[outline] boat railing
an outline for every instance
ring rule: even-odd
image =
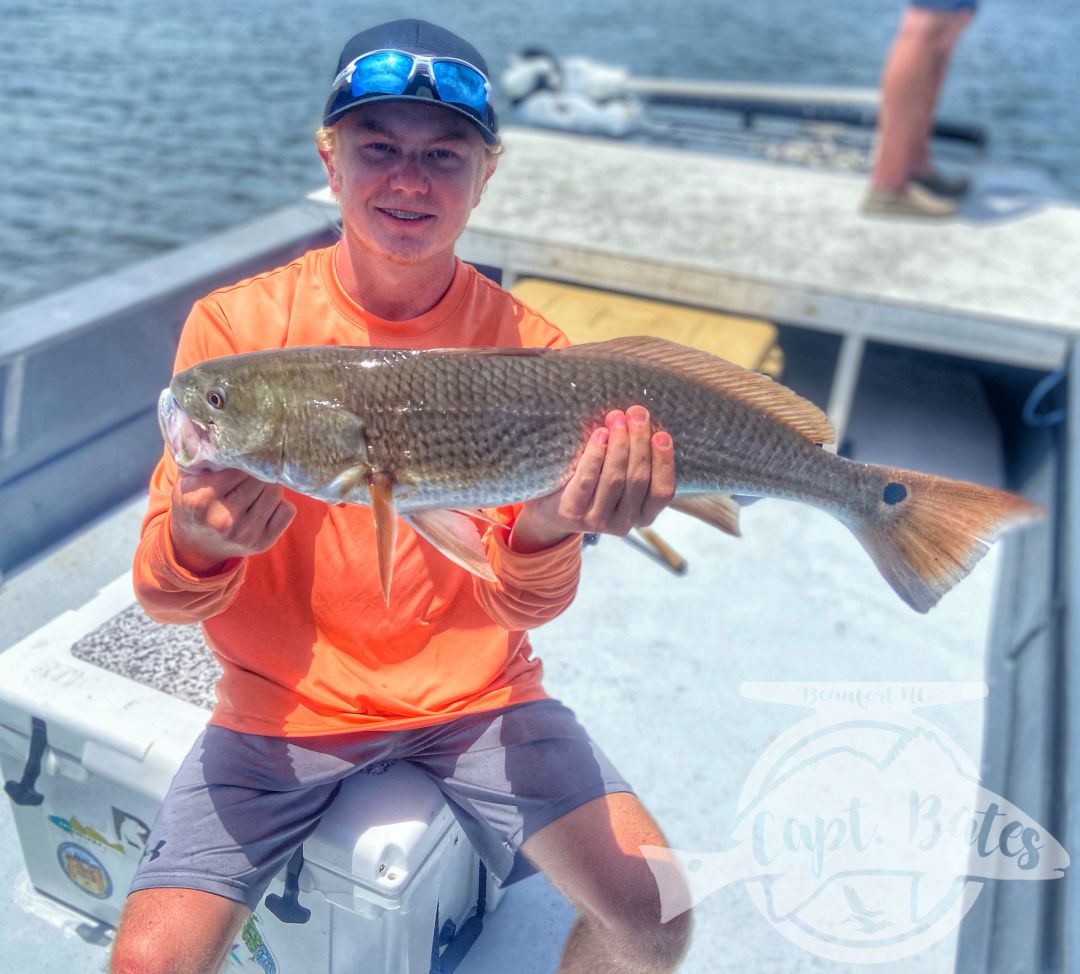
[[[115,273],[80,284],[0,313],[0,579],[144,488],[162,447],[154,410],[159,390],[168,382],[180,330],[193,302],[210,291],[280,264],[314,246],[329,244],[337,232],[325,209],[302,202],[209,239],[171,251]]]
[[[863,128],[873,128],[876,124],[880,101],[878,89],[829,86],[795,86],[779,84],[628,77],[625,83],[625,92],[653,105],[699,108],[732,113],[741,116],[744,125],[749,128],[758,116],[836,123]],[[965,144],[974,150],[985,151],[989,140],[985,125],[935,118],[932,130],[933,137]]]

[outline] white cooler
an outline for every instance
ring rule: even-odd
[[[72,646],[132,606],[131,576],[122,576],[78,611],[66,613],[0,655],[0,770],[33,886],[40,892],[105,923],[115,925],[157,809],[176,770],[208,718],[208,710],[71,655]],[[449,974],[481,930],[483,916],[501,897],[436,786],[412,766],[399,761],[377,774],[352,774],[318,827],[274,882],[233,946],[226,969],[272,972],[370,972],[374,974]]]

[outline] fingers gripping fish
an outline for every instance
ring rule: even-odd
[[[856,463],[820,448],[834,439],[830,422],[816,406],[768,378],[698,350],[655,338],[626,338],[563,349],[458,349],[418,351],[338,347],[310,347],[258,352],[212,360],[177,374],[159,402],[159,420],[170,451],[180,466],[231,467],[328,502],[367,504],[373,508],[384,597],[389,597],[396,520],[400,516],[451,559],[483,578],[493,578],[470,513],[543,496],[565,485],[590,435],[609,411],[641,404],[676,443],[677,489],[672,506],[738,535],[737,507],[729,500],[731,493],[788,498],[831,512],[853,531],[893,589],[914,609],[924,613],[972,569],[1001,531],[1041,515],[1040,508],[1021,497],[970,483],[894,468]]]

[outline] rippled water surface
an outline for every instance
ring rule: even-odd
[[[340,46],[354,31],[381,20],[416,14],[417,8],[398,3],[193,0],[171,5],[152,0],[59,0],[47,3],[0,2],[0,254],[0,306],[7,306],[116,268],[291,202],[323,180],[312,137]],[[480,1],[450,5],[436,19],[475,41],[498,76],[509,54],[531,44],[626,65],[637,75],[874,86],[903,4],[900,0],[775,0],[771,4],[729,0],[683,0],[677,5],[639,0],[591,0],[586,4],[553,0],[539,17],[533,5]],[[1080,5],[1074,0],[985,0],[955,57],[941,113],[989,127],[994,157],[1042,166],[1080,198],[1080,112],[1075,103],[1080,77],[1074,41],[1080,34]]]

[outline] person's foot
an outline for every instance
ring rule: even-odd
[[[964,176],[950,177],[935,169],[923,174],[911,174],[909,182],[916,184],[938,197],[959,198],[967,193],[971,185],[970,179]]]
[[[875,215],[941,218],[954,215],[957,211],[958,205],[955,199],[935,194],[912,181],[899,191],[870,186],[861,206],[862,212]]]

